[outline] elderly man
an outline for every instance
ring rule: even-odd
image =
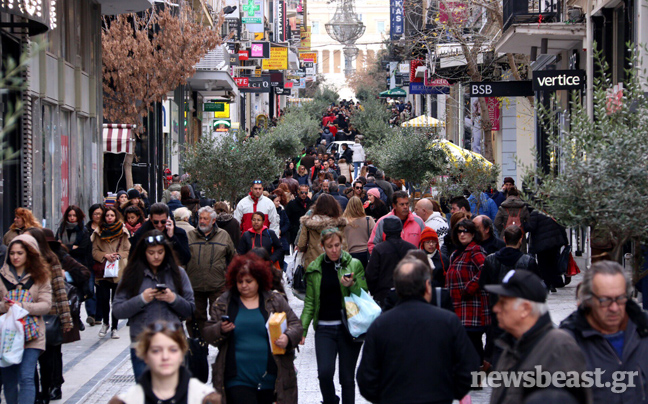
[[[572,337],[566,332],[553,327],[546,302],[547,292],[538,276],[526,270],[511,270],[505,276],[501,285],[486,285],[485,290],[498,295],[499,299],[493,310],[497,317],[500,326],[506,333],[496,342],[503,350],[495,369],[499,376],[513,372],[524,375],[525,383],[508,385],[501,383],[493,388],[490,404],[517,404],[525,402],[525,398],[545,383],[548,374],[550,382],[555,377],[556,383],[566,388],[582,404],[591,402],[590,390],[582,386],[574,387],[565,384],[564,376],[569,372],[577,372],[580,376],[586,369],[585,357]],[[554,375],[563,374],[562,380]],[[495,380],[491,375],[488,380]],[[532,383],[527,382],[528,377]]]
[[[175,222],[170,216],[169,209],[167,205],[163,203],[156,203],[150,206],[150,218],[142,224],[139,230],[137,230],[130,240],[131,245],[130,256],[133,256],[134,250],[143,234],[154,229],[161,231],[170,243],[176,255],[179,266],[185,266],[189,261],[191,257],[191,253],[188,244],[187,234],[183,229],[176,227]]]
[[[369,239],[368,248],[371,255],[375,246],[385,240],[385,234],[383,230],[384,219],[391,216],[395,216],[399,218],[403,224],[401,236],[403,240],[407,241],[415,246],[419,245],[421,233],[425,227],[423,220],[415,214],[409,210],[409,196],[404,190],[394,192],[392,205],[393,209],[391,212],[379,219],[374,228]]]
[[[228,265],[236,253],[236,250],[229,234],[224,230],[219,228],[216,223],[217,214],[212,207],[204,207],[199,210],[199,218],[198,227],[188,234],[192,257],[187,267],[187,272],[193,288],[196,307],[194,318],[201,331],[207,319],[208,309],[225,290],[225,274]]]
[[[176,191],[180,192],[182,186],[180,182],[181,182],[181,178],[178,174],[174,174],[172,177],[172,181],[168,188],[163,192],[163,195],[161,201],[162,203],[166,204],[170,201],[171,197],[171,192]]]
[[[380,170],[379,169],[376,173],[375,178],[375,183],[384,191],[387,196],[387,200],[392,200],[393,196],[394,190],[390,183],[385,180],[384,172]]]
[[[280,219],[275,206],[271,200],[263,195],[263,182],[260,180],[254,180],[250,190],[249,195],[239,201],[237,205],[233,216],[240,224],[241,235],[252,227],[252,214],[258,211],[264,213],[266,218],[264,224],[278,235],[280,234]]]
[[[177,209],[183,207],[183,206],[180,199],[181,199],[181,195],[179,191],[172,191],[170,194],[170,199],[167,205],[169,208],[170,214],[174,215],[173,214],[176,208]]]
[[[446,219],[438,212],[434,211],[434,205],[429,199],[423,198],[416,203],[414,210],[415,214],[421,218],[424,222],[426,227],[433,229],[437,234],[439,241],[439,250],[443,245],[443,239],[449,232],[449,227]]]
[[[579,308],[561,323],[560,327],[572,334],[587,358],[587,369],[591,371],[602,369],[601,384],[592,387],[594,403],[648,403],[648,385],[645,380],[648,373],[648,317],[635,301],[631,299],[632,291],[631,280],[620,264],[610,261],[601,261],[593,264],[589,270],[585,272],[578,294]]]
[[[370,327],[365,340],[363,354],[357,373],[358,386],[363,397],[373,403],[397,403],[401,404],[430,403],[452,403],[453,399],[461,400],[471,388],[471,373],[479,369],[479,358],[457,316],[449,311],[438,308],[429,304],[432,300],[431,271],[418,259],[403,259],[393,273],[394,285],[400,300],[396,306],[376,319]]]
[[[495,253],[506,247],[506,242],[494,236],[494,229],[493,222],[487,215],[479,215],[473,219],[476,229],[480,233],[481,237],[480,246],[485,250],[487,255]]]

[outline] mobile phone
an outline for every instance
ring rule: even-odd
[[[221,318],[222,322],[231,322],[230,317],[227,315],[222,315]]]
[[[346,279],[350,279],[352,276],[352,274],[350,273],[345,274],[343,275]]]
[[[157,284],[156,287],[157,290],[161,292],[165,291],[167,288],[166,284]]]
[[[7,302],[12,304],[16,303],[14,301],[5,296],[4,299]]]

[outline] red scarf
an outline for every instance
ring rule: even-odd
[[[256,198],[250,190],[249,195],[250,197],[253,201],[253,212],[255,212],[257,211],[257,207],[259,199],[260,198]]]

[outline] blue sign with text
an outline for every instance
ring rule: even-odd
[[[390,36],[391,40],[395,40],[399,39],[403,36],[404,32],[403,4],[404,0],[390,0]]]
[[[413,95],[418,94],[422,95],[433,94],[448,94],[450,91],[450,87],[440,86],[425,86],[424,83],[409,83],[409,94]]]

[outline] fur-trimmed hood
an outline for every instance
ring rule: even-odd
[[[332,218],[327,216],[319,215],[314,215],[312,216],[304,216],[300,219],[300,223],[309,229],[314,230],[320,232],[328,227],[342,227],[347,225],[347,219],[343,217],[336,218]]]

